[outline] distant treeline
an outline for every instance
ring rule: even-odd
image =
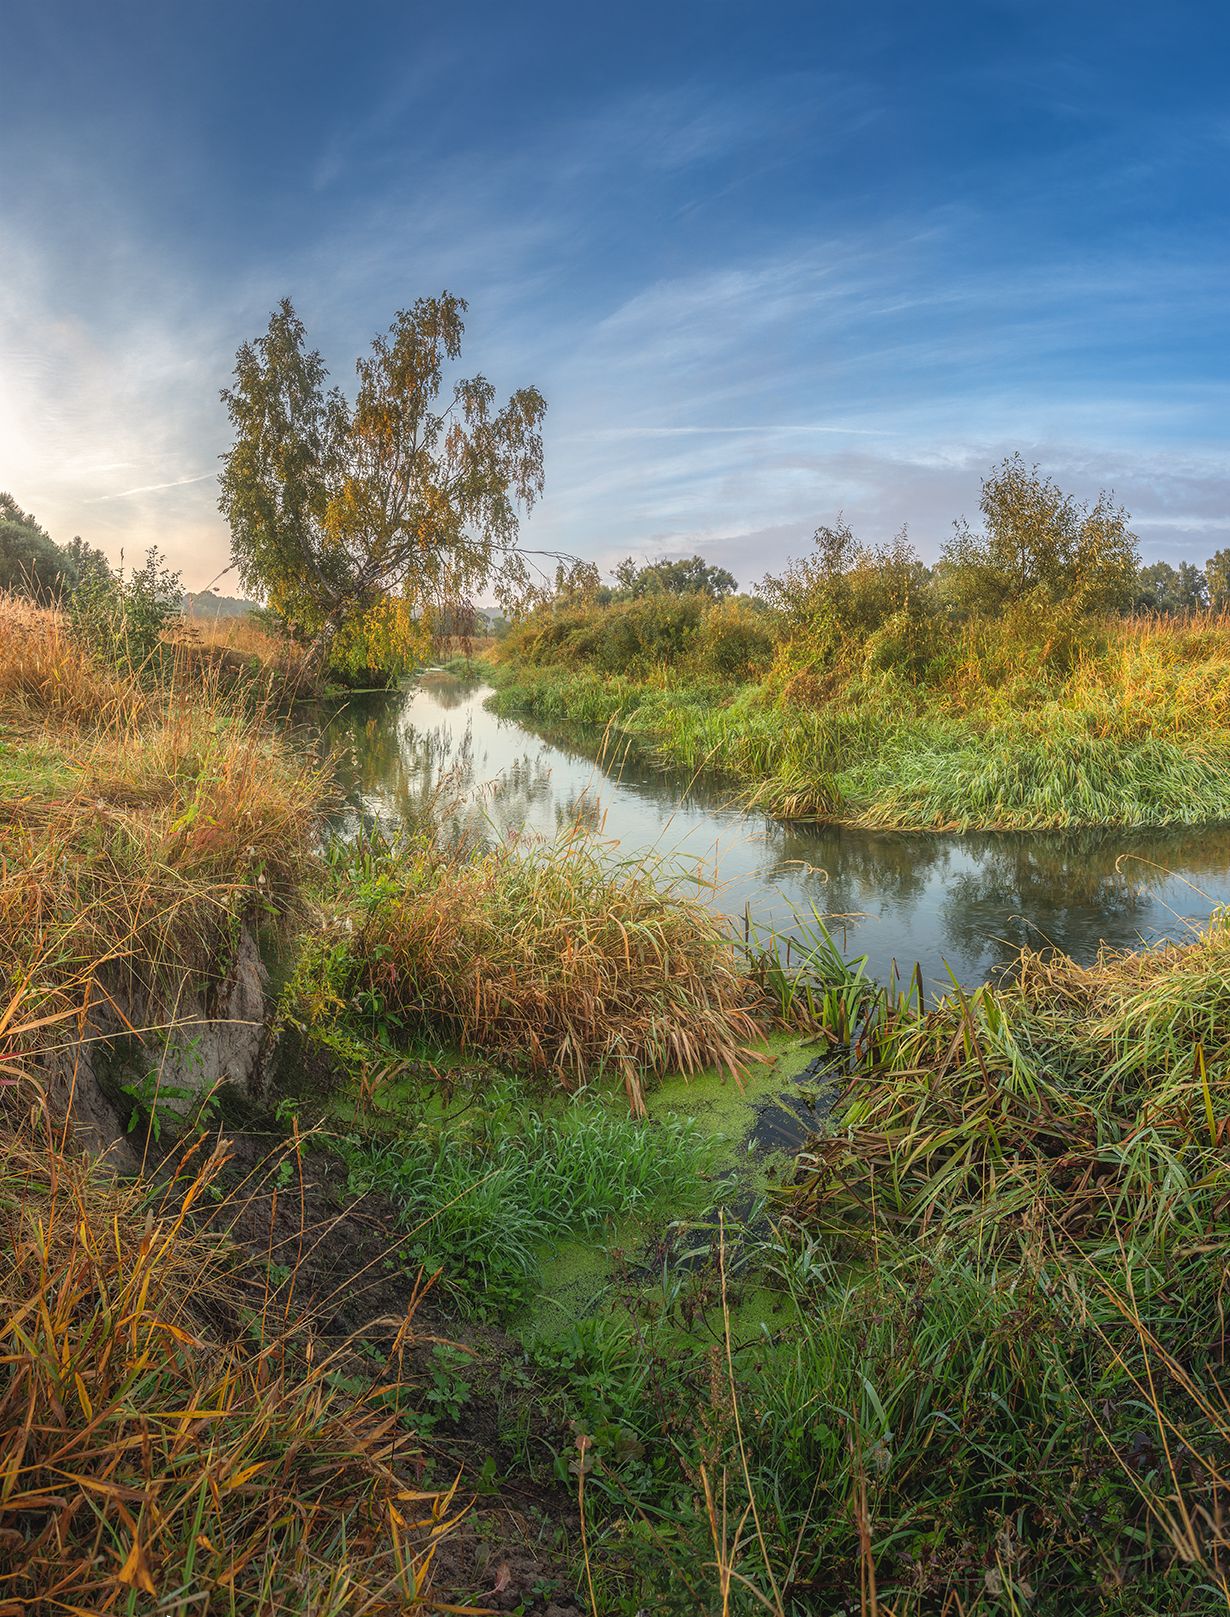
[[[23,510],[10,493],[0,491],[0,588],[46,603],[62,598],[89,577],[111,574],[110,564],[102,551],[76,536],[64,545],[56,544],[32,513]]]
[[[986,524],[979,534],[962,518],[936,563],[927,565],[912,547],[905,527],[887,544],[869,546],[860,542],[844,519],[817,528],[810,556],[789,563],[782,578],[767,578],[751,593],[769,605],[788,606],[803,594],[826,593],[834,610],[868,592],[897,608],[930,596],[933,605],[967,617],[1031,598],[1089,613],[1100,611],[1177,613],[1230,608],[1230,548],[1218,549],[1201,567],[1189,561],[1142,563],[1128,514],[1103,492],[1092,507],[1081,504],[1015,454],[1001,463],[983,483],[980,504]],[[719,601],[738,594],[739,584],[729,571],[697,556],[639,564],[632,556],[617,565],[608,584],[591,562],[558,569],[555,598],[608,606],[653,595],[697,595]]]

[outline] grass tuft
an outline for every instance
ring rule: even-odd
[[[309,1025],[328,1025],[342,1007],[355,1006],[372,1026],[431,1032],[461,1049],[574,1088],[605,1074],[622,1080],[634,1111],[643,1111],[643,1084],[653,1077],[718,1067],[737,1077],[751,1061],[767,999],[730,932],[680,877],[673,878],[655,860],[616,858],[612,849],[578,830],[557,843],[512,842],[485,849],[445,849],[428,836],[337,851],[333,864],[335,883],[317,941],[307,949],[287,1002],[291,1016]]]

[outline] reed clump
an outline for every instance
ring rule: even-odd
[[[651,859],[630,859],[578,830],[553,843],[510,842],[484,848],[444,848],[430,835],[338,852],[318,939],[307,947],[288,1001],[291,1015],[326,1028],[340,1007],[360,1005],[371,1030],[430,1031],[460,1048],[574,1088],[604,1073],[622,1080],[634,1110],[643,1108],[643,1083],[654,1076],[717,1067],[736,1075],[752,1061],[768,999],[725,924],[704,906],[694,886]]]

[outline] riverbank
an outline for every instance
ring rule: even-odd
[[[1230,820],[1230,621],[1213,615],[1188,619],[1109,619],[1084,630],[1081,644],[1057,658],[1053,646],[1029,643],[1017,625],[976,624],[938,637],[924,671],[868,654],[818,675],[765,652],[752,677],[721,678],[705,648],[704,612],[674,655],[631,654],[608,670],[593,650],[596,620],[619,609],[605,607],[531,617],[502,644],[487,673],[497,688],[495,711],[547,723],[605,728],[611,750],[630,744],[665,766],[726,777],[742,803],[783,818],[882,829],[940,831],[1190,825]]]
[[[435,1266],[480,1358],[440,1356],[436,1394],[443,1432],[494,1431],[486,1477],[493,1490],[559,1489],[587,1524],[582,1576],[602,1614],[855,1611],[1154,1614],[1227,1610],[1222,1496],[1230,1460],[1230,1426],[1219,1391],[1230,1246],[1226,1139],[1230,1124],[1230,942],[1221,923],[1190,946],[1108,958],[1091,968],[1029,960],[1019,985],[921,1005],[916,987],[888,992],[828,953],[812,1038],[766,1046],[749,1095],[709,1074],[649,1090],[645,1123],[607,1093],[549,1091],[420,1037],[367,1066],[377,1081],[301,1096],[299,1116],[337,1136],[354,1193],[377,1191],[397,1213],[400,1264]],[[763,1124],[793,1091],[805,1109],[784,1137]]]
[[[414,1611],[438,1602],[548,1617],[893,1611],[896,1617],[1199,1613],[1230,1608],[1223,1504],[1230,1440],[1220,1389],[1230,1196],[1230,945],[1219,921],[1189,944],[1078,966],[1029,958],[1015,987],[928,996],[878,984],[817,930],[786,973],[771,953],[749,963],[731,932],[650,861],[604,856],[579,830],[528,849],[432,820],[430,791],[401,839],[317,842],[328,779],[295,743],[204,689],[147,684],[100,668],[43,616],[0,638],[5,1037],[0,1095],[0,1221],[15,1262],[0,1284],[0,1453],[18,1456],[0,1496],[0,1601],[158,1610],[189,1595],[231,1611]],[[238,1018],[231,996],[240,954],[259,1036],[201,1085],[199,1055]],[[62,1123],[89,1092],[113,1128],[108,1161],[92,1164]]]
[[[0,1269],[0,1607],[17,1610],[165,1610],[185,1597],[203,1609],[341,1611],[361,1600],[409,1610],[424,1599],[437,1541],[454,1515],[447,1486],[437,1496],[420,1486],[421,1449],[389,1430],[386,1406],[403,1379],[397,1361],[375,1375],[345,1339],[322,1352],[316,1305],[283,1288],[285,1247],[246,1250],[231,1237],[256,1189],[290,1184],[297,1159],[293,1139],[237,1175],[221,1109],[258,1082],[267,1020],[262,954],[293,936],[303,878],[314,860],[324,779],[316,766],[209,684],[137,677],[88,656],[59,616],[0,600],[0,1228],[7,1261]]]

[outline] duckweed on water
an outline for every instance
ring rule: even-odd
[[[422,1120],[390,1138],[350,1134],[343,1142],[351,1192],[379,1191],[393,1201],[406,1237],[402,1255],[410,1265],[442,1270],[443,1282],[465,1312],[485,1317],[516,1311],[542,1289],[545,1269],[559,1244],[577,1238],[605,1250],[606,1232],[631,1219],[643,1224],[670,1218],[678,1206],[704,1201],[718,1164],[717,1142],[684,1118],[637,1123],[618,1102],[587,1093],[545,1108],[506,1080],[484,1088],[480,1103],[462,1104],[436,1121]]]

